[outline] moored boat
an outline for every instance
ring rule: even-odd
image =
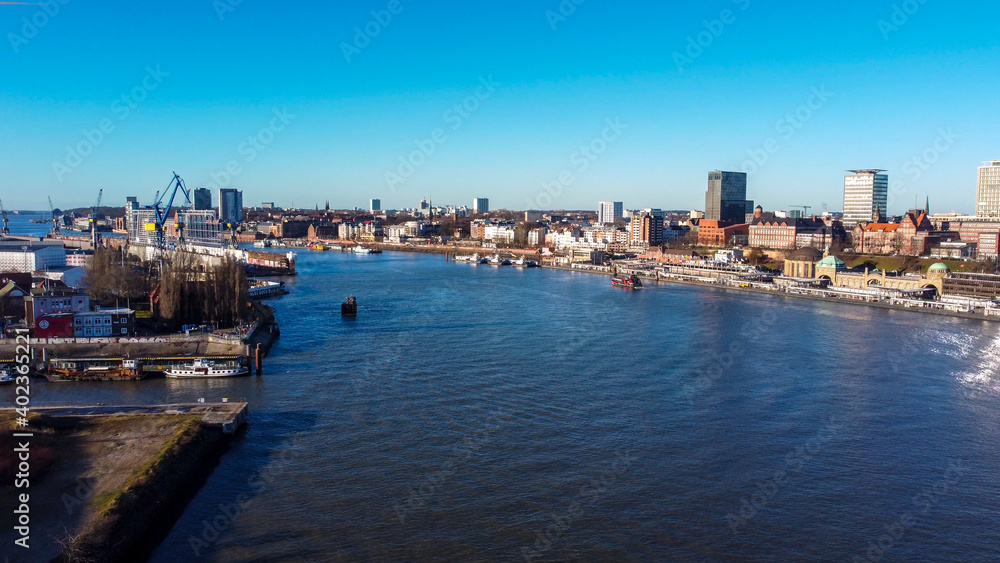
[[[240,365],[230,366],[217,366],[214,362],[201,358],[195,360],[190,364],[171,367],[163,371],[167,378],[179,379],[190,378],[211,378],[234,377],[249,374],[249,369]]]
[[[0,368],[0,384],[11,384],[16,381],[15,377],[12,375],[10,370],[6,368]]]

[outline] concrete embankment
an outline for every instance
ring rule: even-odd
[[[233,429],[246,418],[246,404],[201,405],[148,407],[96,407],[37,409],[30,419],[32,475],[30,498],[32,561],[99,561],[120,562],[145,560],[166,535],[217,464],[234,436],[223,429]],[[0,490],[4,506],[14,502],[15,488],[7,486]],[[12,428],[14,413],[0,410],[0,422],[6,430]],[[16,532],[4,530],[0,537],[5,545],[12,545]],[[0,465],[0,474],[9,469]]]

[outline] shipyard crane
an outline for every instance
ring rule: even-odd
[[[89,218],[89,224],[91,231],[91,240],[93,248],[96,252],[96,250],[101,241],[101,237],[97,229],[98,210],[101,205],[103,196],[103,189],[100,189],[98,197],[94,205],[92,206]]]
[[[8,225],[9,220],[7,212],[5,208],[3,207],[2,200],[0,200],[0,217],[2,217],[2,230],[0,230],[0,235],[5,236],[10,236],[10,231]]]
[[[60,225],[61,217],[57,217],[54,206],[52,201],[51,196],[48,196],[48,201],[50,209],[50,214],[52,219],[53,225],[52,234],[60,234]]]
[[[163,253],[165,249],[165,225],[173,208],[178,190],[182,193],[188,206],[192,205],[190,193],[181,177],[174,172],[173,178],[165,191],[157,192],[155,203],[147,208],[154,211],[153,223],[146,223],[143,228],[147,231],[155,231],[157,245],[162,265]],[[163,204],[168,192],[170,193],[169,199]]]

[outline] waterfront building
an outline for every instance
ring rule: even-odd
[[[640,248],[644,249],[662,244],[664,239],[663,235],[664,231],[664,215],[662,211],[658,209],[647,209],[632,215],[627,243],[630,248]]]
[[[789,217],[782,213],[762,210],[759,205],[754,211],[753,218],[748,228],[748,243],[751,248],[768,248],[787,250],[808,246],[816,248],[825,248],[835,241],[843,240],[846,234],[841,224],[836,222],[828,223],[822,219],[814,218]]]
[[[370,211],[373,215],[381,211],[381,200],[376,198],[372,198],[374,199],[370,199]]]
[[[925,274],[917,275],[892,275],[886,272],[875,270],[851,271],[844,262],[835,256],[829,255],[816,264],[815,275],[817,279],[827,280],[832,287],[867,290],[876,289],[884,289],[901,292],[910,292],[915,296],[927,296],[927,291],[931,290],[934,295],[940,295],[946,292],[946,279],[949,274],[949,269],[943,264],[932,265]]]
[[[598,211],[598,218],[597,222],[600,224],[616,224],[623,219],[623,202],[617,202],[604,201],[599,202]]]
[[[805,247],[797,250],[788,255],[785,259],[784,264],[784,275],[789,277],[804,278],[816,278],[816,266],[823,258],[822,252],[812,247]]]
[[[528,244],[533,247],[541,247],[546,245],[546,236],[549,230],[545,227],[538,227],[540,228],[533,229],[528,232]]]
[[[1000,233],[982,233],[978,238],[976,250],[979,258],[986,258],[994,260],[998,260],[998,251],[1000,251]]]
[[[844,216],[843,223],[846,228],[852,229],[860,223],[880,222],[883,215],[887,213],[888,187],[888,175],[884,174],[885,170],[875,169],[849,170],[850,174],[845,176],[844,191]]]
[[[730,172],[717,170],[708,173],[708,189],[706,193],[706,206],[704,218],[708,220],[728,222],[732,224],[739,224],[744,222],[748,209],[752,212],[753,202],[746,199],[747,186],[747,174],[743,172]]]
[[[61,243],[57,244],[29,241],[2,241],[0,245],[0,272],[11,272],[28,273],[56,268],[66,267],[66,252]]]
[[[483,234],[483,240],[490,241],[497,243],[508,244],[514,241],[515,233],[515,225],[512,223],[492,223],[485,226]]]
[[[242,223],[244,218],[243,211],[243,191],[229,188],[219,188],[219,199],[218,218],[224,226],[232,225],[237,226]]]
[[[195,188],[193,191],[193,200],[194,210],[199,211],[213,210],[212,201],[212,197],[211,190],[204,188]]]
[[[42,286],[30,289],[30,295],[25,301],[25,318],[30,327],[35,327],[37,319],[43,315],[62,313],[78,313],[90,311],[90,297],[67,288],[42,285]]]
[[[167,231],[171,238],[199,244],[219,244],[222,227],[214,209],[200,210],[182,209],[175,212],[172,230]]]
[[[743,223],[735,224],[725,221],[703,219],[698,222],[698,244],[701,246],[711,246],[744,245],[748,243],[749,231],[749,225]]]
[[[73,337],[110,337],[133,336],[135,332],[135,310],[121,308],[115,309],[102,309],[97,311],[76,313],[73,319]]]
[[[930,268],[946,274],[944,281],[944,294],[952,296],[994,300],[1000,297],[1000,275],[961,272],[951,273],[945,264],[936,264]]]
[[[942,233],[935,230],[926,213],[920,210],[911,210],[902,217],[899,223],[888,223],[878,222],[857,224],[853,232],[853,244],[856,252],[878,254],[898,254],[920,256],[929,252],[931,246],[958,237],[949,233]]]
[[[1000,160],[986,161],[978,170],[976,217],[983,218],[1000,219]]]
[[[473,204],[473,210],[472,210],[474,214],[484,214],[489,213],[490,209],[489,202],[489,198],[475,198]]]

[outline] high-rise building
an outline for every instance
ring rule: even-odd
[[[204,188],[196,188],[193,192],[193,198],[194,210],[201,211],[209,210],[213,209],[212,202],[211,190]]]
[[[598,223],[603,224],[617,224],[623,217],[623,202],[615,202],[604,201],[599,202],[598,213]]]
[[[665,214],[662,210],[656,209],[644,209],[646,210],[632,214],[628,240],[631,247],[649,247],[658,245],[663,242],[663,234]]]
[[[489,205],[489,198],[475,198],[473,206],[473,212],[478,214],[482,214],[489,213],[490,210]]]
[[[381,211],[381,199],[370,199],[370,213],[374,214],[379,211]]]
[[[708,178],[708,189],[706,193],[706,206],[704,218],[709,220],[744,223],[748,205],[746,196],[747,186],[747,174],[743,172],[730,172],[717,170],[709,173]],[[748,207],[753,208],[752,203]]]
[[[132,215],[132,211],[138,209],[139,205],[136,196],[128,196],[127,199],[125,209],[125,221],[126,231],[131,232],[132,229],[131,224]]]
[[[239,225],[243,220],[243,192],[239,190],[226,188],[219,188],[219,210],[218,217],[223,226],[230,225]]]
[[[862,170],[849,170],[850,174],[845,176],[843,223],[845,228],[852,229],[860,223],[866,223],[875,221],[887,215],[888,183],[888,175],[884,174],[885,170],[875,169],[866,169]]]
[[[978,172],[976,216],[984,218],[1000,218],[1000,160],[984,162]]]

